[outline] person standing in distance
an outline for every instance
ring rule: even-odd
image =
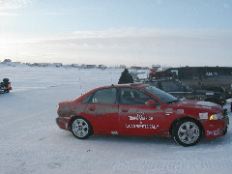
[[[131,75],[128,70],[129,69],[123,69],[125,70],[121,73],[120,80],[119,78],[118,84],[122,84],[133,83],[134,81]]]

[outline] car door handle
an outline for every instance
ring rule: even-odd
[[[89,111],[95,111],[96,108],[95,107],[91,107],[90,106]]]
[[[123,109],[120,111],[124,112],[128,112],[128,109]]]

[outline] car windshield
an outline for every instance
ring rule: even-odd
[[[158,97],[162,102],[170,104],[170,103],[177,102],[178,100],[177,98],[157,88],[152,86],[149,86],[145,88],[146,91]]]

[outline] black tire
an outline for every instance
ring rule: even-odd
[[[172,132],[172,134],[174,141],[181,145],[186,147],[188,146],[192,146],[196,144],[200,141],[202,134],[202,129],[201,127],[195,120],[191,119],[185,119],[178,121],[174,126]]]
[[[81,117],[76,117],[72,122],[70,126],[70,129],[72,133],[76,138],[81,139],[86,139],[90,136],[92,131],[92,127],[90,123],[85,119]]]

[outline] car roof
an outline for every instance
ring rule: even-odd
[[[151,85],[147,84],[139,83],[132,83],[130,84],[113,84],[111,85],[98,87],[91,90],[82,95],[78,98],[75,100],[80,101],[84,98],[84,97],[90,95],[98,90],[109,88],[114,88],[112,87],[120,88],[127,87],[137,89],[141,89]]]
[[[107,86],[103,86],[96,89],[109,88],[113,87],[120,88],[127,87],[139,89],[142,88],[149,86],[148,84],[138,83],[132,83],[128,84],[114,84]]]
[[[160,79],[155,79],[144,81],[147,82],[161,82],[172,81],[176,82],[179,80],[177,79],[172,79],[166,78],[162,78]]]

